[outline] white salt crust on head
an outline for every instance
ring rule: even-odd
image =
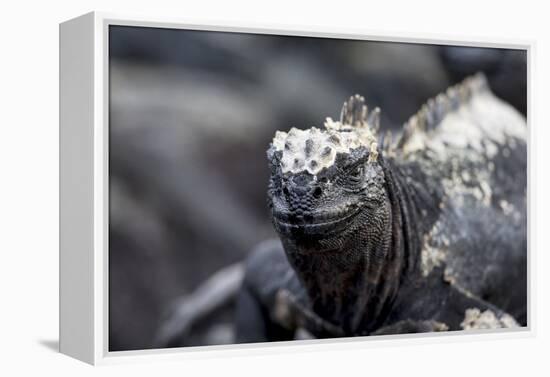
[[[374,159],[376,158],[377,150],[376,138],[367,123],[355,126],[335,122],[331,118],[327,118],[323,129],[313,127],[306,130],[302,130],[292,127],[289,132],[277,131],[272,143],[275,149],[282,152],[281,164],[282,172],[298,173],[304,171],[314,175],[334,164],[338,153],[349,154],[353,150],[360,147],[369,148]]]

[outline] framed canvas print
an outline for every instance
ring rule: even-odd
[[[508,337],[531,332],[529,256],[529,74],[531,46],[527,43],[491,41],[438,40],[398,35],[364,35],[332,30],[251,28],[244,25],[201,25],[91,13],[60,25],[60,351],[93,364],[152,357],[268,350],[273,346],[296,350],[328,343],[383,341],[399,342],[406,338],[454,341],[456,336]]]

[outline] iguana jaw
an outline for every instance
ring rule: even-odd
[[[295,213],[282,211],[273,211],[273,222],[276,230],[279,234],[293,239],[308,238],[319,239],[333,237],[337,234],[345,232],[350,226],[353,220],[360,212],[359,207],[347,207],[329,212],[325,211],[310,212],[298,218]]]

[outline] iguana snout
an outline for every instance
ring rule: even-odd
[[[331,234],[342,232],[349,224],[352,218],[359,212],[360,204],[358,198],[351,198],[333,197],[334,186],[328,179],[320,179],[307,173],[284,177],[281,182],[281,189],[275,196],[271,198],[273,222],[277,231],[284,235],[297,238],[302,237],[325,237]]]

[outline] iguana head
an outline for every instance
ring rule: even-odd
[[[369,113],[362,97],[357,95],[352,97],[344,104],[340,119],[337,123],[328,117],[323,129],[313,127],[305,130],[293,128],[288,132],[277,131],[268,151],[271,174],[268,195],[268,201],[276,231],[280,234],[284,241],[295,243],[299,251],[319,251],[341,248],[347,240],[354,237],[358,228],[371,225],[376,228],[376,224],[388,218],[390,212],[384,182],[384,173],[379,161],[376,133],[378,128],[380,112],[378,108]]]

